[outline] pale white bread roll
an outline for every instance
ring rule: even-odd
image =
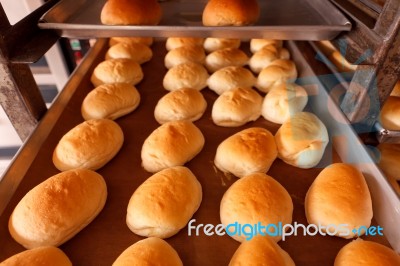
[[[302,87],[293,83],[285,83],[277,86],[270,90],[268,94],[264,98],[262,106],[262,110],[261,115],[267,120],[278,124],[282,124],[293,115],[298,112],[302,112],[308,101],[308,95],[305,89]]]
[[[203,45],[207,53],[209,53],[213,52],[217,50],[228,48],[239,48],[241,44],[241,40],[240,39],[222,38],[218,38],[208,37],[210,38],[206,38]]]
[[[204,26],[242,26],[254,24],[259,20],[260,14],[260,8],[257,0],[210,0],[206,5],[202,15],[202,21]]]
[[[378,161],[378,165],[380,168],[384,173],[384,174],[397,180],[400,180],[400,168],[399,164],[400,160],[400,144],[388,143],[380,143],[377,147],[380,153],[379,159]]]
[[[264,47],[252,55],[249,61],[249,66],[251,70],[255,73],[260,73],[263,69],[267,67],[274,61],[280,58],[279,57],[278,51],[276,47],[272,45],[269,45]]]
[[[292,223],[293,203],[289,194],[283,186],[273,178],[263,173],[254,173],[238,180],[230,186],[223,196],[220,206],[220,218],[222,223],[233,239],[240,242],[244,241],[251,238],[250,231],[245,229],[246,234],[235,234],[228,225],[236,223],[243,225],[248,224],[254,225],[260,223],[264,226],[272,224],[277,226],[280,221],[283,225]],[[281,240],[281,236],[270,227],[268,232],[262,231],[266,236],[277,242]]]
[[[138,63],[133,60],[125,58],[119,58],[115,59],[109,59],[102,62],[97,65],[94,70],[91,76],[91,81],[94,86],[97,87],[103,84],[116,83],[128,83],[134,85],[138,84],[144,78],[143,72],[141,67]]]
[[[309,224],[321,225],[326,227],[319,230],[326,232],[327,225],[337,225],[334,229],[328,229],[331,234],[335,233],[336,236],[349,239],[359,236],[358,233],[365,234],[365,230],[357,230],[362,226],[369,227],[373,216],[372,203],[371,196],[367,184],[363,175],[358,169],[349,164],[341,163],[335,163],[323,169],[313,182],[308,191],[305,198],[305,211],[307,220]]]
[[[397,82],[392,91],[390,95],[391,96],[395,96],[400,97],[400,81],[397,81]]]
[[[393,130],[395,131],[400,130],[400,97],[390,96],[389,96],[385,102],[381,110],[379,119],[381,124],[385,129],[389,130]]]
[[[261,70],[258,76],[255,87],[261,91],[267,93],[275,86],[281,85],[281,84],[289,82],[294,82],[298,75],[296,66],[294,62],[290,60],[280,59],[274,61],[267,67]]]
[[[187,167],[177,166],[176,167],[168,168],[161,171],[148,178],[144,183],[137,188],[130,199],[127,209],[127,214],[126,221],[130,230],[136,234],[148,237],[152,236],[162,238],[168,238],[178,233],[181,229],[185,227],[202,202],[202,189],[201,185],[195,176]]]
[[[113,266],[125,266],[132,265],[151,266],[155,265],[172,266],[184,266],[178,254],[173,247],[164,240],[154,237],[150,237],[139,241],[132,245],[122,252],[112,265]]]
[[[119,43],[123,43],[132,44],[138,43],[150,46],[152,45],[154,40],[153,39],[152,37],[111,37],[109,40],[109,46],[111,46],[115,45]]]
[[[162,15],[162,10],[160,5],[157,0],[145,0],[147,1],[139,0],[108,0],[104,5],[101,11],[100,18],[102,24],[111,25],[157,25],[161,21]]]
[[[184,46],[203,46],[204,38],[188,37],[168,37],[166,41],[166,47],[167,51],[168,51]]]
[[[205,141],[203,134],[192,122],[184,120],[182,121],[176,121],[168,122],[155,129],[144,142],[141,152],[142,165],[146,171],[154,173],[166,168],[183,165],[195,157],[203,148]]]
[[[102,167],[112,159],[118,152],[122,146],[124,139],[123,131],[117,123],[108,119],[96,119],[82,122],[70,130],[62,137],[54,150],[52,160],[57,169],[62,171],[79,168],[84,168],[94,170],[96,170]]]
[[[119,43],[110,47],[106,53],[105,57],[106,61],[107,59],[120,58],[125,58],[130,59],[140,64],[150,61],[153,55],[152,51],[147,45],[139,43],[134,43],[130,44],[126,43]]]
[[[282,47],[283,43],[284,42],[280,40],[266,39],[251,39],[250,42],[250,51],[253,53],[255,53],[260,50],[265,46],[269,45],[273,45],[279,48],[280,47]]]
[[[250,88],[254,86],[257,80],[254,76],[252,72],[246,68],[239,66],[229,66],[220,69],[215,72],[211,75],[207,81],[208,88],[220,95],[226,91],[239,88]]]
[[[205,52],[203,47],[198,45],[185,45],[187,46],[182,46],[171,50],[167,53],[164,59],[164,64],[167,69],[169,69],[175,66],[185,63],[192,62],[202,64],[204,63],[206,56]]]
[[[72,266],[72,263],[64,252],[58,248],[51,246],[45,247],[40,247],[29,250],[26,250],[12,256],[0,263],[1,266],[22,266],[26,265],[33,266],[44,266],[48,265],[67,266]]]
[[[213,105],[212,110],[212,119],[215,124],[219,126],[228,127],[235,127],[243,125],[249,122],[257,120],[261,114],[262,101],[262,97],[254,90],[250,88],[238,88],[236,89],[230,90],[223,93],[217,98]]]
[[[96,119],[102,119],[104,118],[114,120],[135,110],[138,106],[140,102],[140,95],[136,88],[133,85],[125,83],[113,83],[111,84],[103,84],[89,92],[82,102],[81,113],[85,120]]]
[[[341,248],[336,257],[334,262],[334,266],[396,266],[400,265],[400,256],[393,250],[381,244],[370,241],[362,240],[360,238],[349,243],[342,248]]]
[[[243,66],[247,64],[249,60],[248,56],[242,50],[235,48],[224,48],[226,49],[217,50],[207,55],[205,61],[205,65],[209,72],[214,72],[218,70],[219,69],[229,66]]]
[[[276,158],[278,153],[274,138],[274,136],[266,129],[257,127],[253,127],[241,131],[229,137],[219,144],[216,153],[214,161],[215,166],[220,170],[226,173],[231,173],[240,178],[241,177],[249,175],[256,172],[266,173],[269,169]]]
[[[198,90],[204,89],[207,85],[207,80],[209,77],[207,70],[200,64],[192,62],[187,62],[189,63],[184,63],[176,66],[168,70],[164,77],[163,81],[163,85],[166,90],[172,91],[184,88],[192,88]]]
[[[269,238],[260,236],[256,236],[248,241],[244,241],[235,252],[233,256],[230,261],[229,266],[257,265],[261,266],[295,266],[295,264],[288,253],[284,250],[275,242]]]
[[[311,168],[317,165],[321,160],[329,140],[328,132],[324,124],[320,121],[318,117],[311,113],[305,112],[299,112],[290,117],[291,118],[284,122],[275,135],[275,139],[278,149],[278,157],[288,164],[301,168]]]
[[[186,88],[170,92],[162,97],[158,102],[155,108],[154,113],[155,118],[158,123],[163,124],[167,122],[180,120],[184,120],[195,121],[201,118],[205,111],[207,106],[207,103],[200,91],[194,89]]]
[[[105,181],[101,175],[93,171],[85,169],[74,169],[57,174],[49,178],[36,186],[27,193],[18,203],[10,217],[8,226],[11,236],[20,244],[29,249],[46,246],[59,246],[73,237],[91,222],[100,212],[103,208],[105,204],[107,196],[107,189]]]

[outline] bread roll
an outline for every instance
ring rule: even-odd
[[[145,170],[149,172],[157,172],[163,169],[175,166],[183,165],[197,155],[203,148],[205,141],[203,134],[192,122],[184,120],[185,121],[174,121],[165,123],[152,132],[148,138],[144,142],[141,152],[142,164]]]
[[[278,86],[284,83],[290,82],[294,82],[297,77],[297,71],[296,66],[294,62],[290,60],[279,59],[274,61],[266,68],[262,69],[258,76],[257,81],[255,86],[261,91],[267,93],[275,86]]]
[[[82,115],[85,120],[96,119],[102,119],[104,118],[114,120],[135,110],[140,102],[140,94],[134,86],[126,83],[114,83],[112,84],[107,84],[101,85],[88,93],[82,103],[81,110]]]
[[[122,130],[118,124],[111,120],[107,119],[99,119],[95,120],[89,120],[77,125],[65,134],[60,140],[53,153],[53,162],[57,169],[63,171],[72,169],[81,168],[96,170],[102,167],[112,159],[118,152],[122,146],[124,140],[124,136]]]
[[[275,139],[278,150],[278,157],[288,164],[294,166],[301,168],[311,168],[317,165],[321,160],[329,140],[328,132],[324,124],[314,114],[306,112],[300,112],[295,114],[289,119],[284,122],[275,135]]]
[[[273,45],[277,47],[282,47],[283,43],[281,40],[265,39],[251,39],[250,42],[250,51],[253,53],[255,53],[260,50],[265,46],[269,45]]]
[[[260,14],[260,8],[257,0],[210,0],[206,5],[202,15],[202,21],[204,26],[242,26],[254,24],[259,20]]]
[[[105,204],[107,196],[107,189],[106,184],[102,176],[97,173],[90,170],[82,169],[73,170],[62,172],[51,177],[36,186],[27,193],[16,206],[10,217],[8,226],[11,236],[20,244],[29,249],[46,246],[58,246],[69,240],[90,223],[100,212],[103,208]]]
[[[378,165],[380,168],[384,173],[384,174],[397,180],[400,180],[400,168],[398,164],[400,160],[400,144],[388,143],[380,143],[377,147],[380,153],[379,159],[378,161]]]
[[[108,0],[103,7],[101,11],[100,18],[102,24],[111,25],[157,25],[161,21],[162,15],[162,10],[157,0],[145,0],[147,1],[139,0]]]
[[[334,266],[396,266],[400,265],[400,256],[396,252],[389,248],[381,244],[370,241],[366,241],[361,239],[358,239],[353,241],[346,245],[340,250],[335,259]]]
[[[165,169],[157,173],[150,177],[135,190],[128,204],[126,221],[130,230],[136,234],[147,237],[152,236],[163,238],[168,238],[178,233],[188,222],[200,206],[202,199],[202,187],[194,175],[188,168],[180,166]]]
[[[184,120],[195,121],[201,118],[205,111],[207,106],[207,103],[202,94],[197,90],[188,88],[186,89],[182,89],[170,92],[161,98],[158,102],[155,108],[154,115],[158,123],[163,124],[167,122],[180,120]]]
[[[191,45],[193,46],[186,45],[188,46],[182,46],[171,50],[167,53],[165,57],[164,62],[166,68],[169,69],[180,64],[185,63],[192,62],[202,64],[204,63],[206,55],[202,46],[197,46]]]
[[[122,58],[115,59],[109,59],[102,62],[97,65],[94,70],[91,76],[91,81],[94,86],[97,87],[103,84],[116,83],[128,83],[134,85],[138,84],[143,78],[143,73],[140,65],[136,62],[130,59]]]
[[[238,88],[236,89],[227,91],[221,94],[214,103],[212,110],[212,119],[215,124],[219,126],[230,127],[235,127],[243,125],[248,122],[257,120],[261,114],[262,98],[255,90],[248,88]]]
[[[388,130],[400,130],[400,97],[390,96],[389,96],[383,106],[380,113],[380,122],[383,127],[384,128]]]
[[[282,84],[275,87],[266,95],[263,101],[262,108],[262,116],[267,120],[279,124],[283,124],[287,120],[293,115],[298,112],[302,112],[308,101],[308,97],[307,93],[304,88],[293,83],[285,83],[287,84]]]
[[[163,81],[163,85],[166,90],[172,91],[184,88],[192,88],[198,90],[204,89],[207,85],[207,80],[209,75],[206,69],[200,64],[190,62],[181,64],[170,69],[168,71],[164,77]]]
[[[325,226],[332,225],[337,225],[334,229],[328,229],[328,232],[335,233],[335,235],[344,238],[352,238],[358,236],[358,232],[364,234],[365,230],[357,230],[362,226],[369,227],[373,216],[372,203],[371,196],[363,174],[354,167],[348,164],[340,163],[335,163],[322,170],[310,187],[306,195],[305,202],[305,211],[308,223]],[[348,225],[343,228],[338,226],[344,224]],[[326,232],[327,229],[321,228],[321,231]]]
[[[249,59],[248,57],[242,50],[234,48],[227,48],[219,50],[213,52],[208,55],[207,56],[205,60],[205,65],[209,72],[214,72],[218,70],[219,69],[229,66],[243,66],[247,64]]]
[[[287,252],[283,250],[280,246],[269,238],[268,237],[256,236],[250,240],[242,243],[236,251],[230,261],[229,266],[255,265],[272,266],[295,266],[295,264]]]
[[[203,46],[204,38],[188,37],[168,37],[166,41],[166,48],[168,51],[184,46]]]
[[[151,237],[139,241],[129,247],[121,253],[121,254],[112,265],[113,266],[141,265],[146,266],[156,265],[175,266],[184,266],[178,254],[173,247],[169,245],[166,241],[155,237]]]
[[[251,69],[254,73],[260,73],[262,69],[263,69],[269,66],[273,61],[278,59],[279,55],[276,48],[274,46],[270,45],[271,46],[266,46],[261,49],[252,55],[249,61],[249,65]]]
[[[14,255],[11,257],[0,263],[1,266],[22,266],[26,265],[35,266],[51,265],[64,266],[72,266],[71,262],[64,252],[56,247],[49,246],[47,247],[41,247],[29,250],[24,251]]]
[[[219,144],[214,161],[217,168],[221,171],[231,173],[238,177],[246,176],[256,172],[266,173],[276,158],[278,153],[274,138],[274,137],[268,130],[263,128],[253,127],[241,131],[229,137]]]
[[[226,229],[232,235],[231,237],[240,242],[247,240],[252,236],[250,230],[246,230],[240,234],[232,234],[235,232],[227,225],[237,223],[242,225],[247,224],[253,225],[260,223],[264,226],[272,224],[277,226],[280,221],[283,225],[292,223],[293,203],[289,194],[282,185],[270,176],[263,173],[254,173],[238,180],[230,186],[223,196],[220,206],[220,218]],[[266,237],[270,237],[277,242],[281,239],[281,235],[270,226],[269,233],[264,231]]]
[[[215,72],[211,75],[207,81],[208,87],[219,95],[220,95],[226,91],[239,88],[251,88],[256,83],[256,79],[251,71],[243,67],[237,66],[229,66],[220,69]]]
[[[112,46],[118,43],[136,44],[137,43],[143,44],[149,46],[151,46],[153,43],[153,38],[151,37],[111,37],[109,41],[109,46]]]
[[[391,96],[393,96],[400,97],[400,81],[397,81],[397,82],[392,91],[390,95]]]
[[[126,43],[119,43],[110,47],[107,52],[105,56],[105,59],[121,58],[125,58],[130,59],[140,64],[150,61],[153,55],[152,51],[147,45],[139,43],[134,43],[130,44]]]
[[[239,39],[218,38],[216,38],[208,37],[210,38],[206,38],[204,42],[204,48],[208,54],[209,53],[214,52],[214,51],[223,49],[228,48],[239,48],[241,44],[241,40]]]

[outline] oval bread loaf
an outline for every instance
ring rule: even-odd
[[[93,171],[85,169],[77,169],[63,172],[62,172],[51,177],[36,186],[25,195],[20,201],[15,208],[9,219],[9,230],[11,235],[15,240],[26,248],[30,249],[45,246],[59,246],[74,236],[91,222],[100,212],[103,208],[105,204],[107,196],[107,189],[105,181],[101,175]]]
[[[29,250],[24,251],[14,255],[11,257],[0,263],[1,266],[22,266],[26,265],[33,266],[44,266],[48,265],[67,266],[72,266],[71,262],[64,252],[58,248],[50,246],[45,247],[41,247]]]

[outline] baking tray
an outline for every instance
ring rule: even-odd
[[[100,12],[106,0],[62,0],[40,18],[39,27],[45,29],[55,29],[62,37],[91,38],[121,36],[146,36],[159,37],[180,36],[242,38],[269,38],[287,40],[315,40],[332,39],[340,33],[351,29],[351,22],[328,1],[314,0],[307,0],[299,1],[293,0],[271,1],[260,1],[261,15],[259,22],[255,26],[235,27],[208,27],[202,26],[202,12],[207,2],[203,0],[172,0],[160,1],[163,11],[163,18],[158,26],[118,26],[102,25],[100,21]]]
[[[144,79],[137,87],[141,95],[141,103],[136,111],[115,121],[123,128],[125,139],[123,147],[115,158],[98,171],[105,178],[108,189],[108,198],[104,208],[97,218],[73,238],[60,247],[69,256],[74,265],[110,265],[124,249],[143,238],[132,233],[125,224],[126,208],[130,197],[136,188],[151,175],[141,167],[140,150],[145,139],[158,125],[153,116],[154,108],[158,100],[167,93],[162,86],[162,80],[166,70],[163,65],[163,59],[166,53],[164,42],[156,42],[153,46],[154,57],[151,61],[143,65]],[[295,44],[291,41],[288,46],[297,64],[301,78],[298,81],[308,88],[310,95],[308,110],[316,112],[326,125],[332,138],[321,163],[318,167],[310,169],[301,169],[290,166],[277,158],[273,164],[268,174],[274,177],[287,189],[293,200],[294,206],[293,221],[306,224],[304,209],[304,198],[309,186],[324,166],[333,162],[344,161],[353,163],[364,172],[373,197],[374,223],[383,226],[386,237],[369,237],[373,240],[400,250],[400,239],[398,227],[400,219],[398,199],[338,109],[332,102]],[[21,149],[0,183],[0,261],[24,249],[10,237],[7,227],[9,217],[16,204],[34,186],[58,172],[51,160],[53,151],[60,138],[73,127],[83,121],[80,112],[81,101],[93,87],[89,79],[94,67],[103,60],[108,40],[99,40],[74,73],[69,81],[35,131]],[[256,126],[266,127],[274,134],[280,125],[261,119],[238,128],[224,128],[215,126],[210,119],[212,104],[218,96],[213,92],[205,88],[202,92],[208,103],[207,111],[202,118],[194,123],[203,131],[206,142],[204,149],[187,165],[201,182],[203,189],[203,200],[199,209],[195,214],[196,224],[204,223],[219,224],[219,206],[223,193],[237,179],[214,169],[213,162],[216,149],[220,142],[229,136],[245,128]],[[240,244],[228,236],[189,236],[186,227],[176,235],[166,240],[176,249],[185,265],[226,265]],[[308,236],[300,235],[279,243],[292,257],[298,266],[321,265],[333,265],[334,258],[341,247],[350,241],[336,237]],[[302,46],[303,53],[308,51]]]

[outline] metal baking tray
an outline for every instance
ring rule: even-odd
[[[376,135],[375,133],[378,142],[381,143],[400,143],[400,131],[389,130],[384,128],[383,127],[379,122],[377,122],[374,127],[376,131]]]
[[[123,130],[125,137],[123,147],[114,159],[98,171],[105,178],[108,189],[108,198],[104,208],[96,219],[60,248],[69,256],[74,265],[97,266],[110,265],[124,249],[143,238],[132,233],[125,224],[126,208],[130,197],[136,188],[151,175],[141,167],[140,152],[144,140],[158,125],[153,116],[154,108],[158,100],[167,93],[162,86],[162,80],[166,71],[163,60],[166,53],[164,41],[157,41],[153,46],[154,57],[151,61],[143,65],[144,79],[137,87],[141,95],[141,102],[137,110],[130,114],[116,120]],[[368,153],[338,108],[333,102],[311,68],[304,53],[312,53],[310,49],[289,41],[288,47],[298,67],[300,77],[298,81],[308,89],[310,96],[308,110],[317,114],[326,125],[332,138],[320,166],[310,169],[300,169],[286,164],[277,158],[268,173],[286,188],[291,196],[294,204],[293,220],[306,225],[304,199],[308,188],[323,167],[333,162],[342,161],[355,164],[365,175],[373,198],[374,218],[373,225],[378,224],[384,228],[385,237],[363,237],[392,247],[400,252],[400,232],[397,227],[400,222],[400,202],[394,191],[376,166]],[[13,209],[22,197],[34,186],[58,172],[52,162],[52,153],[59,139],[70,129],[83,121],[80,112],[82,100],[93,87],[90,82],[90,76],[95,66],[104,59],[104,55],[107,48],[107,40],[99,40],[73,74],[65,87],[31,136],[19,152],[0,183],[0,261],[24,249],[11,238],[7,226],[9,217]],[[267,121],[262,118],[238,128],[223,128],[214,125],[211,120],[211,108],[218,95],[206,88],[202,92],[208,103],[206,112],[202,118],[194,123],[202,130],[206,140],[205,148],[193,160],[186,164],[201,182],[203,190],[203,200],[199,209],[195,214],[196,224],[204,223],[219,224],[219,206],[223,193],[237,179],[216,170],[213,164],[216,148],[222,140],[242,129],[254,126],[264,127],[275,133],[280,126]],[[188,236],[187,226],[176,235],[166,240],[178,251],[184,265],[228,265],[229,261],[239,244],[228,236]],[[278,243],[291,255],[297,266],[332,265],[335,257],[340,248],[350,241],[336,237],[310,236],[299,235]],[[248,43],[242,47],[248,52]]]
[[[100,21],[100,12],[106,0],[62,0],[40,18],[39,27],[45,29],[54,29],[63,37],[87,38],[121,36],[148,36],[157,37],[180,36],[242,38],[269,38],[287,40],[316,40],[331,39],[335,37],[341,32],[351,30],[351,22],[328,1],[310,0],[297,1],[293,0],[271,1],[260,1],[261,15],[259,22],[255,25],[242,27],[208,27],[202,26],[202,12],[207,2],[203,0],[172,0],[160,1],[163,11],[163,18],[158,26],[117,26],[103,25]]]

